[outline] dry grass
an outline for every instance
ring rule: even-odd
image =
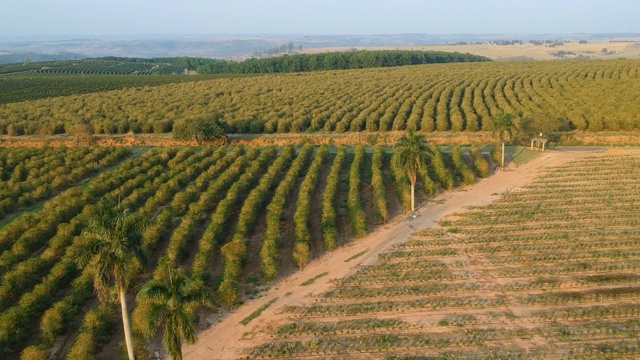
[[[619,58],[634,59],[640,59],[640,44],[632,42],[600,42],[596,43],[579,44],[577,43],[568,43],[560,47],[548,47],[529,44],[506,46],[488,45],[439,45],[417,46],[381,47],[373,47],[357,48],[360,50],[424,50],[469,53],[488,57],[494,60],[505,61],[514,60],[519,57],[526,58],[530,58],[534,60],[558,60],[552,54],[562,50],[568,52],[574,52],[577,56],[581,55],[585,57],[597,59],[615,59]],[[336,51],[349,51],[349,48],[320,48],[303,51],[306,53],[316,53]],[[604,56],[601,52],[603,48],[616,53]],[[567,60],[573,56],[566,56]]]
[[[295,145],[299,146],[309,143],[315,145],[321,145],[325,144],[335,146],[346,145],[350,146],[361,145],[376,145],[393,146],[399,138],[406,134],[402,131],[379,133],[362,133],[328,134],[319,133],[313,134],[297,134],[238,136],[230,138],[229,145],[242,145],[252,147],[277,146]],[[172,139],[170,135],[155,135],[151,134],[139,135],[107,135],[95,136],[95,144],[99,146],[112,146],[133,147],[144,146],[161,147],[184,146],[199,146],[195,141],[177,141]],[[39,136],[24,136],[16,137],[0,136],[0,147],[8,148],[25,147],[41,147],[45,146],[58,147],[70,147],[76,145],[72,137],[66,136],[54,136],[47,138]],[[429,134],[429,142],[436,145],[459,144],[485,144],[492,141],[489,133],[454,133],[444,132]],[[221,145],[221,143],[213,142],[205,145]]]
[[[404,136],[405,131],[391,131],[387,132],[363,132],[338,134],[334,133],[288,134],[248,135],[231,136],[228,145],[241,145],[250,147],[281,146],[291,145],[300,146],[305,144],[339,146],[372,145],[393,146],[400,137]],[[634,132],[572,132],[561,134],[558,143],[552,145],[575,146],[640,146],[640,133]],[[94,137],[96,145],[101,146],[130,147],[154,147],[199,146],[195,141],[177,141],[172,139],[170,134],[129,134],[125,135],[100,135]],[[52,137],[32,136],[22,136],[16,137],[0,136],[0,148],[39,147],[72,147],[77,145],[71,136],[57,135]],[[429,143],[437,145],[452,145],[489,144],[495,141],[488,132],[434,132],[427,134]],[[224,145],[219,142],[213,142],[204,145]]]

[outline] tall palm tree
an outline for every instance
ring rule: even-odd
[[[190,279],[186,276],[183,268],[168,268],[168,261],[166,267],[160,279],[154,279],[144,285],[138,294],[136,298],[140,303],[140,307],[145,309],[137,318],[142,321],[143,333],[148,339],[154,336],[159,326],[163,325],[163,344],[171,357],[176,360],[182,359],[181,340],[194,344],[197,340],[195,325],[196,321],[195,313],[198,308],[205,305],[209,306],[213,305],[209,291],[202,281]]]
[[[492,137],[497,138],[501,142],[502,146],[501,168],[504,169],[505,157],[505,140],[512,138],[517,131],[517,126],[515,122],[515,118],[513,114],[504,112],[496,118],[493,118],[493,124]]]
[[[130,281],[130,269],[135,259],[145,267],[146,261],[142,246],[144,223],[141,218],[130,213],[119,205],[104,199],[98,204],[96,215],[88,223],[82,234],[91,238],[90,247],[75,260],[81,268],[90,267],[94,272],[94,287],[99,299],[103,301],[110,299],[112,285],[115,286],[120,301],[125,338],[129,359],[134,360],[133,343],[130,323],[126,300],[126,295]]]
[[[431,150],[428,148],[425,135],[419,135],[411,128],[408,134],[399,139],[395,147],[394,154],[392,160],[392,166],[396,171],[405,173],[409,179],[411,186],[411,211],[415,212],[415,187],[417,180],[418,172],[426,167],[425,157],[431,155]]]

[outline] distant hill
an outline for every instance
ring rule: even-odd
[[[184,58],[162,59],[111,58],[110,58],[97,58],[93,59],[71,60],[41,61],[28,61],[15,64],[5,64],[0,67],[0,74],[25,73],[31,74],[64,75],[70,75],[74,74],[81,75],[163,75],[184,74],[187,67],[188,61],[184,61]]]
[[[61,60],[79,60],[87,57],[80,54],[74,53],[70,53],[62,52],[64,53],[47,54],[31,52],[16,52],[18,53],[10,52],[4,53],[0,52],[0,64],[12,64],[34,62],[63,61]]]
[[[603,42],[623,40],[640,40],[640,34],[581,34],[436,34],[341,35],[195,35],[191,36],[181,35],[102,37],[71,39],[47,37],[35,38],[9,38],[0,36],[0,54],[52,54],[53,58],[29,58],[33,61],[62,60],[62,54],[73,54],[73,59],[109,56],[153,58],[158,57],[200,57],[224,59],[250,57],[293,42],[297,47],[305,50],[321,48],[365,48],[384,47],[392,49],[397,47],[414,46],[468,44],[480,43],[540,40],[568,41],[575,42],[586,40],[590,42]],[[18,62],[25,61],[23,56]]]

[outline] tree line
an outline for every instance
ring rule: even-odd
[[[377,51],[334,52],[330,53],[289,55],[277,57],[258,59],[254,58],[239,62],[220,60],[213,60],[208,64],[198,67],[198,74],[231,74],[304,72],[328,70],[360,69],[365,68],[388,67],[440,63],[469,62],[476,62],[491,61],[488,58],[467,53],[432,51],[393,50]]]

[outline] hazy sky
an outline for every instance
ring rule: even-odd
[[[0,11],[0,36],[63,35],[192,34],[386,34],[409,33],[457,34],[467,33],[492,34],[607,32],[640,32],[640,1],[636,0],[223,0],[2,0]]]

